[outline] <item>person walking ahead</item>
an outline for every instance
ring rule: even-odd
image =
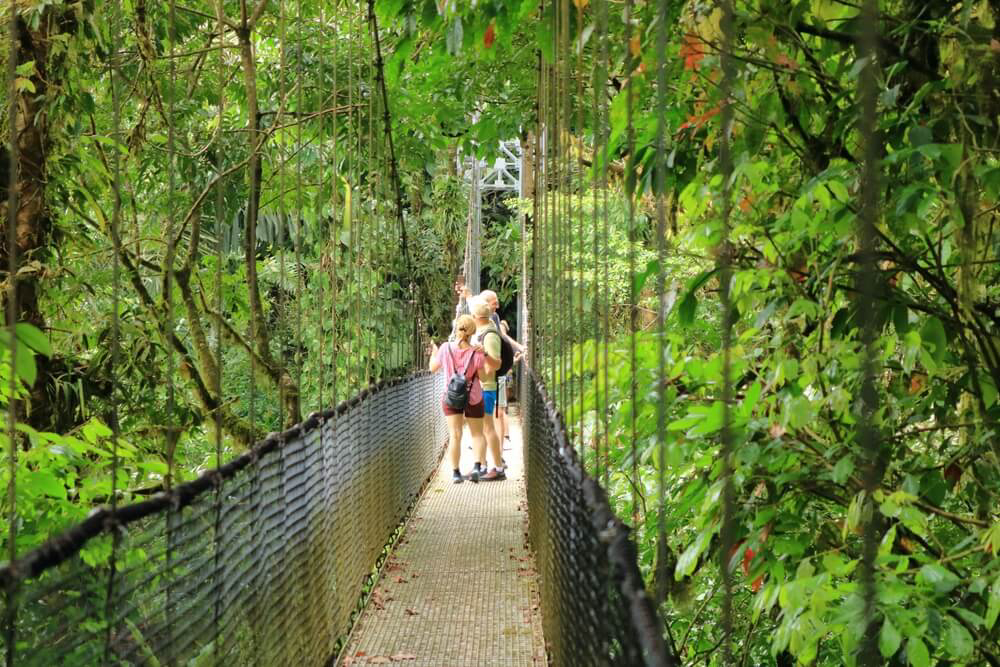
[[[497,398],[497,383],[495,372],[501,365],[501,341],[499,332],[491,320],[492,309],[485,300],[477,297],[470,302],[470,311],[476,322],[476,332],[471,342],[474,347],[481,348],[485,353],[484,369],[480,374],[483,391],[483,428],[485,440],[495,467],[478,478],[484,481],[502,480],[506,478],[502,462],[501,445],[494,421],[494,414]],[[477,446],[474,451],[476,458],[476,472],[486,463],[486,447]]]
[[[493,362],[487,359],[480,349],[471,345],[471,339],[477,328],[472,317],[463,314],[456,321],[456,342],[445,342],[440,348],[432,342],[429,369],[434,372],[444,368],[445,378],[451,378],[456,372],[463,373],[469,384],[468,397],[464,410],[457,410],[449,406],[442,396],[442,409],[448,421],[449,433],[448,455],[453,469],[453,483],[460,483],[464,480],[460,469],[461,441],[464,424],[468,424],[476,450],[485,449],[483,430],[484,404],[481,376],[488,368],[494,371],[499,367],[499,361]],[[479,463],[470,478],[474,483],[479,481]]]

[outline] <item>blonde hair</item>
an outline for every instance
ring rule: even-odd
[[[481,319],[488,319],[492,313],[492,309],[484,299],[477,297],[469,301],[469,310],[474,317]]]
[[[469,315],[465,315],[463,314],[456,319],[455,324],[455,333],[460,343],[469,341],[476,331],[476,324],[473,318]]]

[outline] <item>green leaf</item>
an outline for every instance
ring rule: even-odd
[[[37,496],[44,495],[59,499],[65,499],[67,495],[66,487],[63,481],[52,472],[48,470],[41,469],[31,473],[24,484],[26,488],[32,495]]]
[[[911,636],[907,643],[907,656],[908,664],[914,667],[930,667],[931,663],[930,656],[927,647],[919,636]]]
[[[999,575],[990,588],[987,612],[985,618],[985,626],[987,630],[991,630],[994,626],[1000,613],[1000,577]]]
[[[880,631],[879,640],[879,649],[883,658],[888,658],[896,653],[900,649],[902,638],[900,632],[895,627],[887,616]]]
[[[954,589],[960,582],[957,576],[942,566],[936,563],[930,563],[922,567],[918,575],[918,579],[932,586],[937,593],[946,593]]]
[[[685,550],[678,558],[674,573],[675,579],[679,581],[693,572],[701,555],[708,546],[714,533],[710,527],[706,527],[698,536]]]
[[[894,324],[897,334],[904,335],[910,330],[910,326],[908,316],[909,315],[907,306],[903,304],[895,304],[892,309],[893,324]]]
[[[705,271],[698,275],[688,283],[686,292],[680,301],[677,307],[679,320],[682,325],[687,326],[693,323],[697,307],[698,301],[695,295],[696,291],[703,287],[718,269],[713,269]]]
[[[37,352],[49,357],[53,354],[48,339],[39,329],[28,323],[18,323],[15,327],[15,332],[18,340]]]
[[[843,456],[834,467],[832,474],[833,480],[838,484],[844,484],[853,472],[855,468],[854,462],[850,455]]]
[[[685,326],[689,326],[694,322],[698,301],[692,290],[685,294],[678,304],[678,318],[681,324]]]
[[[967,629],[960,623],[956,619],[949,617],[947,621],[947,628],[944,637],[944,645],[949,654],[959,659],[968,657],[972,655],[975,646],[973,638]]]
[[[29,387],[33,386],[37,378],[37,367],[35,361],[34,354],[30,349],[23,345],[16,346],[15,365],[16,372],[19,378]]]
[[[16,67],[16,74],[20,77],[32,77],[36,72],[34,59],[21,64]]]
[[[933,317],[929,317],[920,331],[921,339],[925,346],[929,346],[928,352],[936,363],[940,364],[944,357],[947,347],[947,336],[943,323],[937,318]]]

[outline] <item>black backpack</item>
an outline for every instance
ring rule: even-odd
[[[471,354],[464,370],[460,373],[457,368],[449,379],[446,389],[445,396],[445,404],[450,408],[457,411],[464,411],[467,406],[471,387],[471,380],[467,375],[469,369],[475,357],[475,354]],[[455,366],[455,360],[450,344],[448,350]]]
[[[496,330],[491,328],[487,333],[492,333],[500,337],[501,349],[501,364],[496,373],[496,377],[500,377],[505,375],[509,372],[513,365],[514,353],[513,347],[505,337],[499,334]],[[483,335],[484,339],[486,334]]]

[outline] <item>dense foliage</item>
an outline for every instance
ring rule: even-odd
[[[851,3],[808,0],[785,4],[762,0],[736,3],[733,250],[734,360],[738,547],[729,561],[741,579],[735,597],[740,664],[853,664],[863,628],[857,576],[862,532],[873,520],[883,533],[877,562],[879,650],[891,664],[1000,664],[997,487],[998,347],[997,130],[998,9],[991,3],[882,2],[878,59],[878,141],[882,145],[875,356],[878,363],[880,486],[872,500],[863,494],[857,428],[861,359],[857,286],[857,216],[862,148],[857,128],[859,8]],[[541,363],[587,453],[610,443],[592,465],[604,475],[623,515],[634,517],[650,584],[663,598],[670,636],[685,662],[719,664],[720,577],[715,565],[720,521],[720,317],[715,266],[721,219],[719,7],[703,2],[634,3],[632,17],[613,6],[605,33],[599,3],[573,2],[561,29],[554,3],[533,14],[522,4],[487,2],[439,13],[417,4],[398,7],[400,16],[420,16],[442,51],[454,50],[456,30],[465,36],[461,61],[522,58],[499,40],[535,45],[558,74],[562,126],[570,133],[544,157],[563,162],[571,176],[548,181],[534,208],[535,220],[553,213],[569,234],[549,237],[561,259],[540,258],[555,281],[539,291],[535,312]],[[595,281],[589,242],[574,235],[592,223],[590,176],[572,172],[593,153],[611,167],[611,237],[602,241],[610,272]],[[658,260],[657,215],[658,203],[667,214],[665,252]],[[660,68],[666,68],[665,113],[656,113]],[[611,250],[625,235],[634,242],[636,258]],[[666,159],[660,163],[654,140],[663,121]],[[608,336],[593,328],[591,311],[612,324]],[[634,200],[635,225],[630,232],[622,201]],[[668,274],[662,302],[654,284],[662,268]],[[660,506],[657,465],[663,456],[665,480]],[[665,168],[665,191],[653,192],[656,173]],[[666,438],[658,437],[658,410],[666,412]],[[668,46],[660,53],[656,41],[665,20]],[[593,81],[606,84],[592,110]],[[587,309],[584,317],[573,312],[574,299]],[[659,528],[669,537],[657,548]]]
[[[108,497],[111,419],[118,412],[125,463],[119,488],[148,489],[215,463],[214,414],[225,430],[222,455],[411,362],[412,298],[421,301],[426,330],[439,337],[450,325],[451,284],[464,252],[466,197],[454,170],[457,152],[488,154],[496,140],[520,137],[532,175],[543,162],[562,167],[512,207],[528,216],[525,235],[515,217],[499,216],[488,228],[484,261],[505,302],[513,300],[520,253],[560,243],[560,256],[535,254],[527,263],[552,281],[532,285],[536,357],[585,455],[622,515],[632,521],[649,585],[660,597],[666,633],[686,664],[721,664],[719,571],[721,372],[718,254],[721,224],[719,8],[694,0],[620,3],[573,0],[562,33],[553,25],[562,4],[492,0],[469,3],[399,0],[379,1],[393,134],[403,187],[409,258],[401,251],[372,47],[362,8],[319,2],[220,2],[224,28],[220,39],[215,2],[187,2],[170,17],[167,4],[135,1],[120,16],[111,2],[19,2],[16,99],[20,120],[19,309],[25,344],[38,353],[36,375],[19,359],[25,433],[18,498],[22,549]],[[858,6],[838,0],[736,1],[732,279],[738,548],[728,558],[737,578],[735,628],[741,664],[853,664],[863,630],[858,578],[862,533],[874,521],[883,535],[877,562],[881,654],[889,665],[1000,664],[1000,432],[1000,241],[997,237],[1000,9],[994,2],[883,0],[878,53],[878,139],[881,146],[876,313],[857,312],[857,224],[862,148],[858,130]],[[873,499],[862,492],[857,425],[862,356],[858,322],[875,317],[881,482]],[[559,133],[539,143],[539,63],[563,73]],[[116,164],[122,188],[120,239],[112,239]],[[120,359],[112,355],[112,301],[119,302]],[[563,221],[560,236],[539,235],[551,219]],[[112,252],[118,252],[122,279],[113,281]]]

